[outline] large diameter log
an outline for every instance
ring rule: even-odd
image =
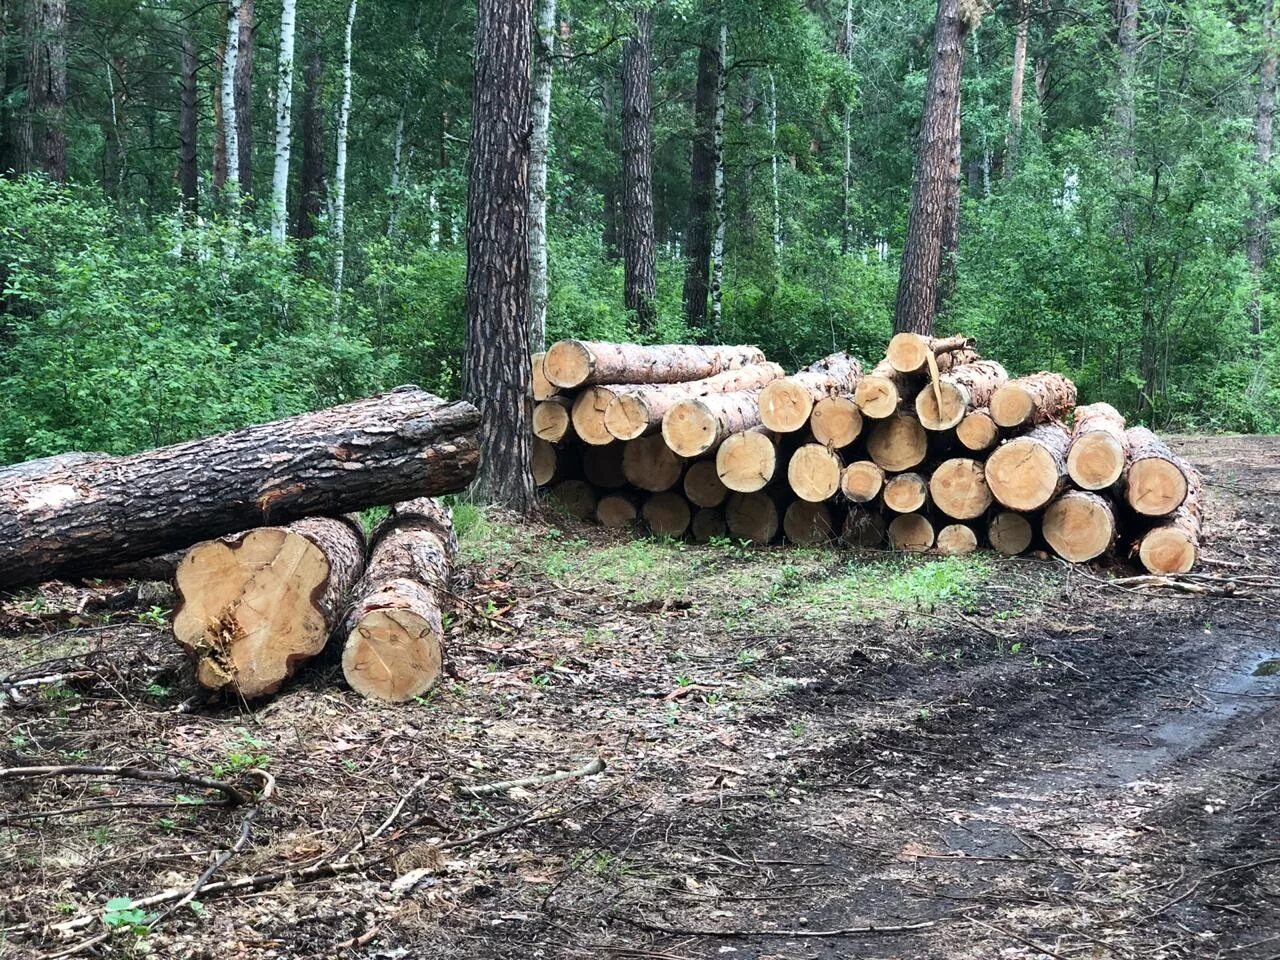
[[[929,482],[920,473],[908,472],[892,476],[884,485],[883,494],[884,505],[891,511],[904,514],[917,512],[925,507],[929,496]]]
[[[703,460],[693,463],[685,473],[683,486],[686,498],[697,507],[710,508],[721,506],[727,498],[730,492],[719,476],[716,460]]]
[[[946,430],[957,426],[969,410],[988,405],[996,391],[1009,379],[1001,364],[988,360],[979,360],[954,367],[935,382],[924,385],[915,398],[915,411],[922,425],[929,430]]]
[[[444,634],[440,603],[442,595],[447,592],[457,547],[450,510],[434,498],[421,498],[395,505],[386,519],[374,530],[368,566],[355,591],[344,629],[346,636],[342,657],[343,675],[352,689],[364,696],[394,702],[404,702],[424,694],[438,681],[442,669]]]
[[[373,398],[135,455],[54,468],[7,483],[0,489],[0,590],[60,577],[94,574],[104,564],[140,559],[266,523],[285,523],[304,516],[333,513],[461,490],[473,479],[478,462],[478,412],[470,403],[449,403],[415,387],[405,387]]]
[[[622,440],[634,439],[660,429],[663,417],[674,405],[682,400],[714,393],[730,393],[759,388],[784,375],[783,367],[772,362],[749,365],[692,382],[645,386],[611,387],[613,397],[605,413],[604,426],[613,436]]]
[[[550,443],[535,437],[532,443],[532,473],[535,484],[540,487],[548,485],[560,478],[563,469],[558,449]]]
[[[974,552],[978,546],[977,534],[968,525],[956,523],[944,526],[937,534],[935,548],[938,553],[945,556],[962,556]]]
[[[835,522],[831,509],[827,504],[797,500],[788,505],[783,518],[783,530],[787,540],[798,545],[807,546],[819,546],[830,542],[836,538]]]
[[[178,601],[172,628],[175,639],[194,660],[196,680],[201,686],[251,699],[275,692],[300,664],[320,653],[341,618],[344,599],[362,574],[365,540],[357,519],[313,518],[299,520],[287,526],[259,527],[237,535],[199,543],[186,552],[174,575]]]
[[[98,461],[106,461],[112,459],[110,454],[98,452],[84,452],[75,451],[13,464],[0,467],[0,488],[21,479],[38,478],[57,470],[74,468]]]
[[[1076,403],[1077,393],[1075,383],[1060,374],[1051,372],[1041,372],[1012,380],[999,387],[991,397],[989,410],[998,427],[1009,428],[1063,419]]]
[[[561,442],[571,435],[571,404],[567,397],[553,397],[546,400],[536,403],[533,410],[532,427],[534,436],[551,443]]]
[[[993,497],[1003,506],[1015,511],[1031,511],[1043,508],[1061,492],[1067,480],[1066,458],[1070,437],[1065,428],[1055,423],[1046,423],[1021,436],[1007,441],[995,450],[986,462],[985,476]]]
[[[691,521],[691,512],[688,502],[679,494],[672,491],[662,491],[647,498],[641,510],[641,518],[651,532],[656,536],[676,538],[682,537],[688,529]]]
[[[847,512],[841,531],[841,543],[847,547],[874,549],[885,545],[887,534],[887,525],[883,515],[878,511],[855,506]]]
[[[661,436],[657,434],[626,442],[623,447],[622,469],[626,480],[634,486],[649,492],[661,492],[671,489],[679,481],[683,468],[683,461],[667,445]]]
[[[931,354],[941,373],[960,362],[970,362],[976,358],[974,339],[963,336],[956,336],[937,338],[903,332],[894,335],[887,345],[885,359],[894,370],[906,374],[928,372],[928,361]],[[958,362],[953,359],[957,353],[961,355]]]
[[[760,427],[730,435],[717,448],[715,459],[716,470],[723,485],[730,491],[747,493],[761,490],[771,482],[776,472],[778,459],[777,446],[771,434]]]
[[[639,514],[638,508],[635,502],[631,497],[624,494],[610,494],[600,498],[596,507],[596,520],[603,526],[610,529],[627,529],[632,527],[635,523]]]
[[[623,459],[624,453],[623,444],[615,442],[604,446],[587,446],[581,450],[581,462],[583,475],[587,481],[596,487],[608,490],[618,489],[626,485],[627,481],[623,467]]]
[[[896,371],[887,360],[882,360],[870,373],[863,376],[854,393],[854,400],[864,417],[872,419],[885,419],[895,414],[902,403],[913,398],[920,385],[919,378]]]
[[[1067,462],[1068,473],[1074,483],[1084,490],[1103,490],[1115,484],[1123,474],[1128,452],[1125,418],[1111,405],[1103,402],[1077,407],[1074,416],[1074,427]]]
[[[548,380],[557,387],[570,389],[599,384],[675,383],[702,379],[738,367],[766,362],[763,352],[755,346],[712,346],[678,345],[657,346],[565,340],[556,343],[545,354],[544,367]]]
[[[731,393],[706,395],[681,401],[672,407],[663,417],[661,435],[672,451],[683,457],[697,457],[714,449],[730,435],[751,429],[761,424],[759,405],[760,389]]]
[[[927,434],[917,419],[905,414],[899,414],[875,423],[867,437],[867,451],[871,459],[886,472],[895,473],[913,469],[923,462],[928,450]]]
[[[1023,554],[1031,545],[1034,533],[1031,523],[1024,515],[1009,511],[1000,511],[993,516],[987,526],[988,540],[994,550],[1009,557]]]
[[[614,389],[607,386],[593,386],[580,391],[573,400],[571,417],[574,432],[587,444],[601,446],[611,443],[616,439],[608,430],[605,424],[605,415],[610,404],[616,397]]]
[[[814,405],[809,422],[809,427],[815,441],[835,449],[841,449],[854,443],[861,434],[863,427],[863,417],[853,399],[847,396],[829,396],[818,400]]]
[[[843,465],[839,456],[823,444],[809,443],[798,447],[788,462],[788,482],[793,492],[802,500],[815,503],[830,499],[840,490]]]
[[[956,428],[956,438],[963,447],[974,452],[984,452],[994,447],[999,439],[999,429],[987,408],[980,408],[966,413]]]
[[[585,481],[573,479],[561,481],[549,488],[549,499],[556,509],[569,516],[581,520],[588,520],[594,517],[597,504],[597,496],[591,485]]]
[[[854,393],[862,374],[860,362],[846,351],[827,356],[795,375],[772,381],[762,389],[759,400],[760,422],[769,429],[780,433],[798,431],[808,422],[816,402],[824,397]]]
[[[733,493],[725,506],[725,521],[729,534],[735,538],[761,545],[771,542],[777,534],[779,527],[779,514],[774,500],[763,492],[748,493]]]
[[[531,393],[535,402],[545,401],[556,395],[558,388],[547,379],[544,366],[545,351],[532,354]]]
[[[1110,503],[1098,494],[1082,491],[1069,491],[1057,499],[1045,510],[1041,523],[1042,533],[1046,541],[1057,555],[1071,562],[1083,562],[1091,560],[1108,551],[1114,543],[1117,532],[1116,519]]]
[[[933,525],[923,514],[902,514],[893,518],[888,527],[888,537],[893,548],[905,552],[925,552],[934,545],[935,535]]]
[[[713,539],[726,537],[728,531],[722,510],[714,508],[702,508],[695,512],[690,524],[690,536],[697,543],[708,543]]]
[[[1134,551],[1143,567],[1150,573],[1161,575],[1186,573],[1192,569],[1197,559],[1201,525],[1198,509],[1191,509],[1188,501],[1169,518],[1145,533],[1134,543]]]
[[[1136,513],[1150,517],[1163,517],[1173,514],[1186,500],[1192,480],[1193,470],[1150,430],[1140,427],[1127,430],[1128,460],[1123,475],[1126,501]]]
[[[945,461],[936,468],[930,478],[929,489],[935,506],[948,517],[958,520],[970,520],[982,516],[991,505],[992,495],[987,483],[983,464],[976,460],[965,458],[953,458]]]
[[[874,500],[881,492],[885,483],[885,471],[872,460],[850,462],[842,472],[841,489],[847,499],[856,504],[865,504]]]

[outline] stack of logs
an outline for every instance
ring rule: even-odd
[[[575,517],[703,543],[722,536],[764,545],[782,536],[802,546],[830,543],[958,555],[985,545],[1008,556],[1046,548],[1071,563],[1127,552],[1151,573],[1185,573],[1196,562],[1201,522],[1201,486],[1198,474],[1150,430],[1131,426],[1105,402],[1078,406],[1076,387],[1068,378],[1048,371],[1011,379],[999,363],[979,356],[971,339],[898,334],[889,342],[884,359],[867,373],[849,353],[836,353],[791,376],[752,346],[644,346],[565,340],[533,358],[534,479],[560,508]]]

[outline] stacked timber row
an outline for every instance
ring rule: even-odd
[[[835,353],[790,376],[750,346],[660,346],[562,341],[534,357],[534,476],[562,511],[606,525],[703,542],[720,536],[762,544],[781,539],[808,546],[828,543],[963,555],[985,545],[1007,556],[1045,549],[1071,562],[1130,555],[1153,573],[1186,572],[1196,561],[1201,525],[1200,482],[1194,471],[1149,430],[1133,428],[1107,403],[1078,406],[1075,384],[1052,371],[1012,379],[1000,363],[979,356],[973,339],[899,334],[890,341],[883,359],[868,372],[849,353]]]

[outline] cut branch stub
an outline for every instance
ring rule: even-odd
[[[1128,462],[1123,475],[1126,500],[1132,509],[1143,516],[1160,517],[1172,515],[1187,498],[1193,469],[1178,457],[1150,430],[1140,427],[1127,430]]]
[[[1046,423],[1021,436],[1007,441],[995,450],[987,460],[985,471],[987,483],[995,499],[1009,509],[1020,511],[1039,510],[1055,498],[1066,484],[1066,457],[1070,439],[1066,429],[1055,423]]]
[[[557,387],[570,389],[599,384],[675,383],[702,379],[738,367],[766,362],[763,352],[752,346],[714,346],[678,345],[656,346],[564,340],[554,344],[545,354],[544,367],[548,380]]]
[[[1008,428],[1062,419],[1076,405],[1076,385],[1064,376],[1051,372],[1041,372],[1012,380],[999,387],[990,399],[990,412],[997,426]]]
[[[861,366],[858,360],[845,351],[826,357],[795,375],[772,381],[763,388],[759,396],[760,422],[769,429],[782,433],[798,431],[808,422],[815,403],[823,397],[854,393],[861,378]]]
[[[1068,472],[1073,482],[1084,490],[1102,490],[1110,487],[1118,481],[1123,473],[1127,459],[1128,445],[1124,417],[1108,403],[1096,403],[1075,408],[1074,427],[1067,463]]]
[[[748,493],[761,490],[773,480],[777,466],[777,446],[770,433],[762,427],[732,434],[723,441],[716,452],[715,463],[718,476],[725,487],[732,491]]]

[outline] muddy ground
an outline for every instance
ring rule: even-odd
[[[199,702],[164,628],[170,596],[159,590],[44,591],[4,603],[0,671],[11,679],[70,673],[68,679],[12,687],[0,715],[0,765],[129,765],[218,779],[253,793],[267,770],[277,785],[269,800],[229,809],[202,787],[79,776],[0,783],[0,956],[823,958],[1280,958],[1280,598],[1275,579],[1280,549],[1280,438],[1193,438],[1179,444],[1210,484],[1209,594],[1117,586],[1127,570],[1075,570],[1049,560],[899,558],[887,555],[618,541],[566,522],[527,527],[469,515],[450,631],[449,676],[429,697],[402,707],[377,706],[346,691],[332,662],[306,668],[278,698],[250,706]],[[192,904],[147,906],[144,897],[189,888],[244,832],[247,810],[257,810],[243,840]],[[599,756],[604,772],[474,797],[464,788],[578,768]]]

